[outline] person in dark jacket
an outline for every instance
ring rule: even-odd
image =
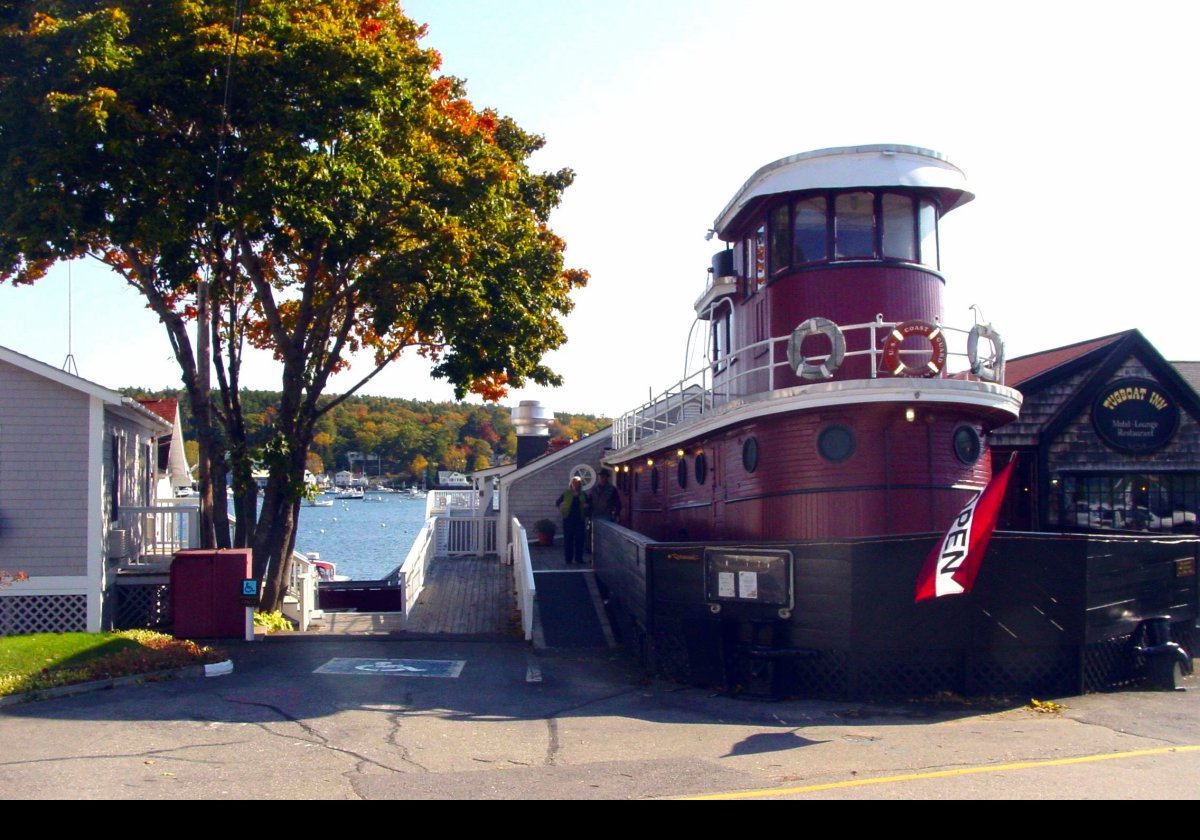
[[[613,521],[618,521],[621,513],[621,499],[618,490],[611,482],[611,475],[608,469],[601,469],[598,475],[597,483],[591,490],[589,495],[591,504],[592,516],[606,517]]]
[[[557,499],[563,526],[564,562],[569,565],[573,563],[584,564],[583,558],[587,521],[591,514],[591,501],[582,489],[582,481],[577,475],[571,479],[568,489]]]

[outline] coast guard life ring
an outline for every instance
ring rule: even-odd
[[[844,361],[846,346],[844,335],[838,325],[827,318],[815,317],[806,320],[793,331],[788,346],[788,362],[797,375],[806,380],[830,379]],[[802,345],[805,339],[815,335],[824,335],[828,340],[831,347],[830,353],[820,362],[811,360],[803,354]]]
[[[913,377],[931,377],[940,373],[944,368],[947,357],[947,345],[945,336],[940,327],[936,324],[918,320],[913,320],[897,324],[885,339],[882,354],[882,364],[885,370],[894,376]],[[906,338],[915,335],[926,337],[930,345],[930,357],[924,364],[908,364],[900,358],[902,344]]]
[[[1005,356],[1003,343],[998,332],[989,324],[976,324],[969,333],[967,350],[971,373],[986,381],[999,382],[1002,376]],[[991,345],[991,352],[983,358],[979,357],[978,346],[980,338],[987,340]]]

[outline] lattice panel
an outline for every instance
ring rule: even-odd
[[[1050,696],[1074,694],[1077,690],[1077,664],[1075,648],[1064,647],[1040,649],[1000,650],[994,652],[974,651],[971,658],[966,689],[968,694],[1010,694],[1015,693]]]
[[[1087,645],[1084,650],[1083,657],[1084,691],[1097,691],[1135,684],[1139,680],[1142,663],[1133,650],[1134,646],[1131,635]]]
[[[665,632],[661,628],[652,635],[652,660],[655,672],[662,677],[677,681],[685,682],[693,679],[687,648],[681,633],[677,628],[672,628],[670,632]]]
[[[930,661],[918,659],[897,660],[892,657],[883,657],[884,661],[860,662],[853,676],[854,698],[885,698],[908,699],[917,698],[943,691],[963,691],[964,677],[960,663]]]
[[[834,699],[845,698],[848,694],[848,664],[847,655],[841,651],[817,651],[814,655],[795,659],[791,665],[797,694],[811,698]]]
[[[171,624],[172,618],[170,608],[170,584],[122,585],[116,587],[117,598],[116,619],[116,629],[160,628]]]
[[[19,596],[0,597],[0,635],[21,635],[48,632],[84,632],[87,628],[87,596],[82,594],[65,595]]]

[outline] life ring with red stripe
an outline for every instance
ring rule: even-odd
[[[882,366],[891,375],[899,377],[931,377],[940,374],[945,366],[948,352],[946,338],[939,325],[922,320],[911,320],[896,325],[885,339],[882,354]],[[919,364],[910,364],[901,359],[901,348],[905,340],[911,336],[922,336],[930,343],[930,357],[926,362]]]

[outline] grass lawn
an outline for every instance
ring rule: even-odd
[[[65,685],[215,662],[224,658],[220,651],[185,640],[177,640],[167,635],[145,630],[133,630],[108,633],[48,633],[23,636],[0,637],[0,695],[39,690]]]

